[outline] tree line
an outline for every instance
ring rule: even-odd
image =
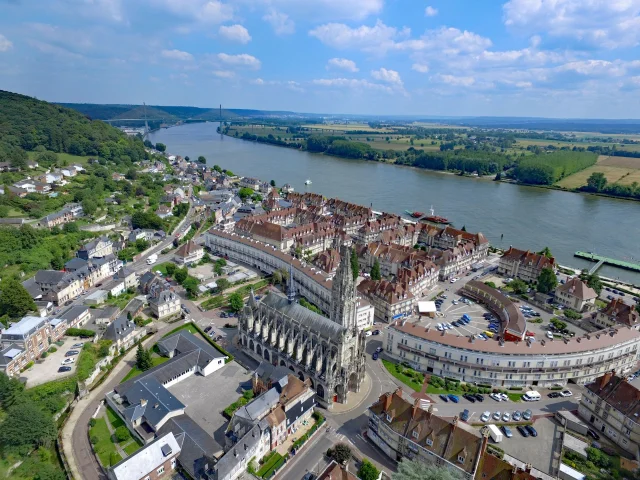
[[[588,167],[596,163],[597,157],[595,153],[563,150],[557,152],[535,155],[523,158],[517,164],[513,172],[513,176],[518,182],[527,184],[538,185],[551,185],[563,178]]]

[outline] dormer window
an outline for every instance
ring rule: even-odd
[[[465,457],[461,455],[460,454],[457,458],[458,462],[460,463],[464,463],[465,459]]]
[[[426,439],[426,443],[429,447],[433,446],[433,442],[432,439],[428,439],[430,438]]]
[[[413,430],[412,434],[413,438],[417,439],[419,435],[418,431],[417,430]]]
[[[392,421],[392,417],[391,416],[388,412],[386,415],[386,419],[389,423],[390,422]]]

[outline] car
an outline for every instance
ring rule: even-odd
[[[218,342],[223,339],[223,336],[220,335],[214,338],[215,343],[216,342]]]
[[[529,433],[527,429],[524,426],[520,425],[516,427],[518,428],[517,429],[522,436],[526,438],[527,437],[529,437]]]
[[[494,334],[494,333],[488,330],[487,330],[483,332],[484,335],[490,338],[493,338]]]
[[[470,394],[465,394],[462,396],[470,402],[475,404],[476,400],[474,396]]]
[[[533,426],[529,425],[528,424],[525,428],[532,437],[537,437],[538,434],[536,430]]]
[[[504,434],[507,438],[512,438],[513,435],[511,430],[508,426],[504,425],[501,428]]]
[[[474,396],[477,401],[479,402],[483,402],[484,400],[484,396],[481,394],[475,394]]]
[[[464,322],[465,324],[469,324],[471,320],[467,318],[461,318],[460,320]]]
[[[462,326],[457,322],[459,321],[453,321],[451,322],[452,326],[457,327]]]
[[[220,312],[220,318],[226,318],[226,316],[227,316],[225,312]]]
[[[618,290],[614,289],[610,290],[613,292],[611,293],[617,294],[619,293]]]
[[[209,332],[212,328],[212,326],[210,325],[206,327],[205,327],[204,331],[205,333]]]
[[[373,335],[379,335],[381,334],[380,330],[377,329],[373,331],[372,334]]]
[[[466,422],[467,420],[468,422],[469,416],[470,414],[468,409],[464,409],[460,417],[461,420]]]
[[[508,398],[507,394],[503,393],[499,393],[497,394],[501,397],[502,401],[509,401],[509,396]]]
[[[440,393],[439,398],[446,403],[448,403],[449,399],[448,398],[445,394],[441,394]]]
[[[453,326],[449,323],[446,323],[445,327],[448,329],[451,329],[452,327]]]
[[[457,280],[457,278],[451,278],[450,280],[450,284],[451,282],[452,284],[456,282]]]
[[[438,331],[443,331],[445,330],[443,326],[441,325],[443,324],[438,324],[436,328],[437,328]]]
[[[504,412],[504,414],[502,416],[502,421],[505,422],[509,422],[511,419],[511,414],[508,412]]]
[[[457,305],[460,303],[456,300],[453,300],[452,303],[453,305]]]
[[[445,294],[442,294],[441,297],[442,299],[446,299],[449,297]]]
[[[594,430],[592,429],[588,429],[587,434],[589,436],[590,436],[596,440],[598,440],[600,439],[600,435]]]
[[[212,338],[213,338],[213,336],[217,333],[213,330],[212,330],[208,332],[207,335]]]
[[[459,397],[455,395],[451,394],[448,394],[447,397],[454,403],[458,403],[459,401]]]
[[[554,337],[552,332],[551,331],[547,331],[546,333],[546,337],[550,339],[553,339]]]
[[[548,395],[549,398],[557,398],[561,396],[561,394],[559,392],[555,391],[554,392],[550,392]]]
[[[491,417],[491,413],[488,411],[486,411],[481,415],[480,419],[482,422],[486,422],[489,421],[490,417]]]
[[[375,351],[377,353],[382,352],[383,348],[381,347],[377,347]]]
[[[522,413],[522,419],[526,421],[527,421],[531,420],[532,416],[532,412],[529,408]]]
[[[483,317],[485,318],[489,318],[493,315],[491,313],[487,312],[483,314]]]
[[[379,356],[377,352],[374,352],[372,355],[372,359],[375,361],[376,360],[378,360]]]
[[[302,480],[316,480],[317,477],[312,473],[311,472],[307,472],[302,478]]]
[[[372,336],[372,332],[370,331],[366,331],[365,334],[366,337],[368,337]]]
[[[602,447],[602,446],[599,442],[595,441],[591,442],[591,448],[601,449]]]
[[[560,395],[563,397],[570,397],[574,394],[571,392],[572,391],[567,389],[560,392]]]
[[[71,350],[67,352],[66,351],[65,357],[69,357],[74,356],[79,354],[79,351],[75,350]]]
[[[63,365],[68,365],[76,361],[74,357],[70,357],[68,358],[67,358],[60,363]]]
[[[513,413],[512,418],[512,420],[516,422],[521,420],[522,416],[521,412],[517,410]]]
[[[72,345],[72,348],[82,348],[84,344],[82,343],[77,343]]]
[[[501,412],[499,411],[495,411],[492,417],[492,418],[497,421],[500,420],[501,416]]]
[[[480,333],[479,332],[478,337],[484,340],[488,340],[488,338],[484,333]]]
[[[500,402],[502,401],[502,398],[498,395],[500,394],[495,393],[491,393],[490,395],[489,393],[490,398],[494,399],[495,401]]]
[[[528,331],[525,333],[525,337],[526,336],[530,337],[535,336],[535,333],[531,332],[532,331]]]
[[[61,373],[67,372],[72,370],[73,369],[69,366],[61,366],[60,368],[59,366],[58,372]]]

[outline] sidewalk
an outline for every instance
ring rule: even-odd
[[[346,404],[334,403],[330,411],[331,414],[338,415],[347,413],[359,407],[369,394],[372,387],[371,377],[366,373],[359,392],[350,391],[347,396],[348,400]]]

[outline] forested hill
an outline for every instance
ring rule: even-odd
[[[58,105],[42,101],[26,96],[0,90],[0,161],[8,161],[17,166],[22,166],[27,159],[26,151],[46,149],[53,152],[77,155],[95,155],[110,160],[114,158],[126,156],[133,161],[138,161],[146,157],[142,141],[138,138],[127,136],[119,130],[101,121],[92,121],[77,111]]]

